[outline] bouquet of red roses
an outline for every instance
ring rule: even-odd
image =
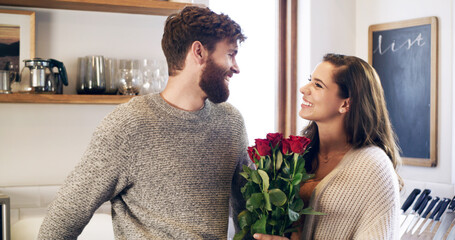
[[[247,148],[251,160],[255,163],[257,171],[243,165],[243,170],[240,174],[247,179],[247,183],[242,187],[241,191],[246,202],[246,209],[238,214],[238,223],[241,231],[236,234],[234,240],[246,238],[251,239],[254,233],[262,233],[283,236],[286,234],[298,230],[292,226],[293,222],[297,221],[302,214],[322,214],[309,208],[304,208],[304,203],[299,197],[299,187],[300,183],[306,181],[314,176],[314,174],[307,174],[305,170],[305,161],[303,157],[307,151],[307,147],[310,142],[308,138],[304,137],[294,136],[284,139],[281,133],[268,133],[266,139],[255,139],[255,146]]]

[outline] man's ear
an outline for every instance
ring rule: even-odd
[[[339,107],[339,112],[341,113],[345,113],[349,112],[350,106],[350,98],[345,98],[347,99],[344,99],[342,104],[340,108]]]
[[[191,46],[191,54],[193,58],[197,63],[201,65],[205,63],[206,59],[207,59],[208,53],[207,49],[204,47],[200,41],[195,41]]]

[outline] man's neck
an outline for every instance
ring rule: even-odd
[[[170,105],[176,108],[187,111],[197,111],[203,108],[206,98],[207,98],[205,94],[199,87],[199,86],[190,80],[186,79],[181,75],[174,77],[169,77],[168,83],[165,89],[160,94],[163,99]]]

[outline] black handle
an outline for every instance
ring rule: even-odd
[[[414,210],[414,212],[418,210],[421,204],[428,195],[430,194],[431,190],[427,189],[425,189],[420,195],[416,202],[415,203],[412,209]]]
[[[447,198],[443,198],[437,205],[431,214],[429,218],[430,219],[434,219],[435,216],[439,211],[444,203],[445,202],[450,200]]]
[[[50,69],[54,68],[52,67],[57,67],[63,84],[66,86],[68,86],[68,79],[66,69],[63,63],[54,59],[49,59],[50,65]]]
[[[440,218],[445,211],[450,201],[451,200],[447,198],[447,200],[445,200],[438,211],[438,212],[434,219],[435,221],[439,221],[440,219]]]
[[[409,194],[409,195],[403,204],[401,208],[404,211],[402,212],[406,212],[407,210],[411,205],[414,201],[417,195],[420,194],[421,190],[416,188]]]
[[[427,196],[421,204],[417,212],[419,216],[420,215],[421,215],[428,203],[432,198],[431,196]]]
[[[421,216],[422,218],[426,218],[430,212],[436,204],[440,199],[439,197],[435,197],[430,203],[428,207],[427,207],[425,211]],[[437,211],[436,209],[435,211]]]
[[[454,196],[451,201],[448,207],[449,210],[454,211],[455,207],[455,196]]]

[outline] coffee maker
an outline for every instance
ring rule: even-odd
[[[66,86],[68,85],[67,74],[66,69],[63,63],[54,59],[48,59],[34,58],[30,59],[24,60],[25,66],[22,70],[20,76],[20,86],[18,92],[21,93],[45,93],[49,94],[62,93],[62,84]],[[57,72],[52,71],[55,68],[57,68]]]

